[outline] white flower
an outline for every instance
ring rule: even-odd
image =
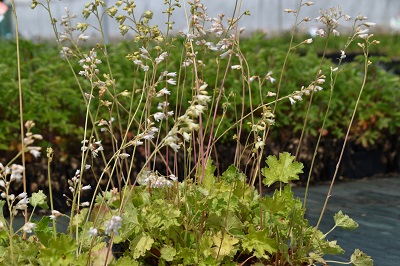
[[[373,27],[377,24],[376,23],[370,22],[367,22],[363,23],[364,26],[369,27]]]
[[[176,181],[178,178],[174,175],[172,173],[169,177],[171,180]]]
[[[55,210],[54,210],[50,213],[53,213],[49,216],[51,220],[53,220],[61,216],[62,215],[59,211]]]
[[[28,206],[27,204],[29,203],[29,198],[24,198],[20,200],[15,206],[16,209],[19,210],[26,210]]]
[[[167,83],[172,85],[176,85],[177,82],[171,78],[165,81],[167,82]]]
[[[26,223],[23,227],[23,231],[27,233],[32,233],[32,229],[36,228],[36,224],[30,222]]]
[[[356,33],[358,34],[368,34],[369,33],[369,29],[367,28],[368,29],[360,30]]]
[[[112,233],[118,235],[118,231],[117,230],[121,227],[121,223],[122,219],[120,216],[112,216],[111,220],[110,221],[106,221],[104,224],[106,227],[105,234],[109,235]]]
[[[130,157],[130,154],[124,153],[122,153],[118,155],[118,157],[123,159],[126,158]]]
[[[220,55],[220,57],[224,59],[225,58],[233,52],[230,50],[229,50],[225,52]]]
[[[25,192],[20,193],[17,197],[18,198],[23,199],[27,197],[27,193]]]
[[[11,167],[11,172],[10,181],[17,180],[15,181],[20,181],[22,178],[23,177],[22,174],[24,170],[24,167],[20,165],[14,164],[12,164]]]
[[[162,61],[166,59],[164,58],[168,55],[167,52],[164,52],[158,56],[155,60],[156,64],[158,64],[162,62]]]
[[[263,148],[265,145],[264,140],[263,142],[259,136],[257,139],[256,145],[255,143],[255,148],[258,149],[263,149]]]
[[[298,101],[302,101],[302,97],[300,95],[296,95],[292,97],[294,98],[294,99]]]
[[[291,97],[289,97],[290,102],[292,105],[297,102]]]
[[[361,20],[359,21],[366,20],[369,18],[363,15],[358,15],[356,18],[356,20]]]
[[[90,36],[85,35],[83,33],[79,35],[78,39],[81,40],[85,41],[90,38],[88,37]]]
[[[336,29],[332,29],[334,30],[332,31],[334,36],[340,36],[339,30],[338,32]]]
[[[29,147],[27,148],[30,153],[36,158],[40,157],[41,151],[40,153],[41,147]]]
[[[176,77],[177,76],[177,72],[171,72],[165,75],[168,77]]]
[[[179,152],[178,151],[180,147],[181,146],[175,143],[169,143],[168,146],[170,146],[175,152]]]
[[[342,59],[346,58],[346,55],[344,51],[342,50],[341,49],[341,54],[340,59]]]
[[[90,206],[90,203],[88,202],[85,202],[81,203],[81,205],[82,207],[86,207]]]
[[[135,139],[136,140],[131,140],[130,143],[134,146],[138,146],[143,145],[143,142],[139,140]]]
[[[303,42],[309,44],[313,42],[313,39],[311,38],[307,39]]]
[[[195,98],[200,104],[204,104],[204,105],[211,100],[211,96],[203,95],[196,95]]]
[[[161,112],[158,112],[153,115],[153,116],[156,121],[159,122],[165,118],[165,114]]]
[[[142,46],[143,47],[139,48],[140,52],[143,54],[149,54],[149,52]]]
[[[91,226],[88,233],[90,238],[91,237],[97,236],[98,232],[98,230],[96,228],[92,227]]]
[[[316,31],[316,34],[321,37],[324,37],[325,36],[325,32],[324,29],[320,29]]]
[[[34,139],[41,140],[43,139],[42,135],[38,134],[33,134],[32,136]]]
[[[237,70],[242,68],[242,66],[240,65],[235,65],[231,66],[231,69],[233,70]]]
[[[5,184],[4,180],[0,180],[0,187],[1,187],[5,188]]]
[[[51,220],[53,220],[63,215],[59,212],[60,211],[54,210],[50,213],[53,213],[49,216]]]
[[[182,135],[185,141],[190,141],[191,138],[190,134],[186,132],[182,132]]]
[[[166,95],[170,95],[170,91],[165,88],[161,89],[157,94],[156,97],[160,97]]]
[[[91,189],[91,185],[90,184],[82,187],[82,191],[89,190]]]

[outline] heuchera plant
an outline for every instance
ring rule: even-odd
[[[86,4],[83,13],[85,19],[92,17],[99,23],[95,26],[85,22],[73,23],[76,16],[67,10],[59,22],[54,18],[50,1],[33,0],[32,8],[40,6],[47,10],[60,50],[60,56],[70,68],[82,96],[82,103],[85,108],[84,126],[81,144],[81,161],[74,175],[68,179],[68,190],[64,195],[70,212],[62,213],[53,207],[51,168],[54,152],[52,148],[47,149],[47,170],[50,208],[47,204],[47,197],[41,190],[29,197],[26,192],[25,155],[39,156],[41,148],[31,145],[42,136],[32,133],[34,122],[26,122],[26,131],[21,125],[21,150],[15,160],[21,156],[22,166],[12,162],[0,166],[1,205],[8,209],[10,219],[0,216],[0,262],[10,265],[257,265],[309,265],[330,263],[324,255],[344,253],[336,241],[328,241],[327,235],[318,230],[329,196],[316,226],[310,225],[305,217],[305,202],[295,197],[288,182],[298,180],[304,166],[297,160],[308,122],[309,111],[305,114],[303,127],[295,156],[287,152],[265,157],[264,148],[268,143],[268,136],[275,122],[278,103],[290,106],[306,98],[310,107],[313,103],[313,96],[327,86],[331,89],[315,151],[316,155],[325,124],[329,117],[336,79],[342,68],[341,63],[348,45],[356,39],[364,55],[364,76],[346,134],[339,165],[365,83],[370,62],[368,58],[369,46],[377,43],[367,31],[372,25],[363,15],[356,17],[347,43],[341,51],[337,66],[330,66],[329,73],[323,73],[321,65],[315,69],[313,78],[306,85],[282,96],[281,89],[290,78],[285,75],[291,53],[301,46],[312,44],[312,38],[296,44],[292,38],[277,78],[270,70],[265,74],[253,73],[240,49],[239,35],[245,30],[238,27],[239,20],[250,12],[236,13],[229,18],[221,14],[214,18],[208,16],[206,7],[198,0],[181,2],[187,14],[188,29],[180,32],[184,45],[178,70],[168,63],[176,39],[171,37],[173,11],[182,7],[180,1],[164,1],[167,20],[165,33],[152,23],[153,12],[147,10],[138,16],[135,1],[117,1],[111,7],[101,0]],[[132,65],[132,83],[130,87],[122,86],[117,80],[109,60],[110,54],[105,41],[88,49],[80,44],[90,38],[85,32],[89,27],[104,36],[103,15],[115,19],[123,36],[131,33],[132,43],[141,44],[125,57]],[[350,21],[339,7],[320,12],[317,20],[323,26],[316,34],[327,41],[338,34],[339,20]],[[232,165],[220,174],[216,144],[228,130],[233,132],[236,147]],[[203,74],[207,66],[200,56],[205,53],[215,53],[215,85],[211,87]],[[295,20],[292,37],[300,23],[307,23],[311,18],[300,19],[300,9],[314,4],[300,1],[297,9],[285,9]],[[359,225],[341,211],[334,216],[335,226],[351,230]],[[372,259],[357,249],[346,264],[361,265],[372,265]],[[50,210],[49,214],[36,221],[31,218],[37,207]],[[219,127],[227,116],[234,116],[236,121],[222,133]],[[14,217],[22,212],[26,221],[21,228],[14,230]],[[23,104],[22,83],[19,81],[20,123],[23,124]],[[20,180],[25,191],[16,196],[10,190]],[[232,86],[241,87],[241,95],[225,87],[227,79],[233,80]],[[57,225],[63,217],[68,219],[68,229],[60,232]],[[262,184],[267,186],[278,185],[273,195],[265,194]],[[93,191],[91,200],[85,202],[82,195],[88,191]],[[242,102],[250,100],[249,111]],[[329,195],[336,177],[336,172],[332,178]],[[132,165],[141,163],[136,173]],[[34,207],[28,215],[28,204]],[[238,0],[234,10],[240,10]],[[14,7],[14,18],[18,22]],[[261,166],[265,158],[266,167]],[[139,163],[140,156],[145,160]]]

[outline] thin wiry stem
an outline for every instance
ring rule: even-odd
[[[368,68],[371,63],[369,60],[369,43],[368,39],[365,43],[366,45],[362,44],[363,51],[364,55],[364,74],[363,79],[357,100],[349,123],[342,148],[335,169],[325,201],[319,217],[317,224],[316,224],[314,233],[310,241],[310,245],[311,244],[316,235],[318,228],[321,223],[324,213],[325,213],[328,202],[332,194],[333,187],[337,176],[339,167],[341,163],[346,146],[350,133],[353,123],[363,91],[365,87],[367,79]]]

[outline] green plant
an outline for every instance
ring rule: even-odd
[[[369,62],[369,47],[377,43],[367,29],[373,25],[360,15],[354,19],[353,29],[340,53],[339,65],[324,67],[325,53],[320,59],[309,53],[299,59],[306,74],[302,75],[293,63],[298,49],[312,43],[312,38],[297,42],[294,37],[297,26],[308,21],[299,17],[300,10],[314,3],[299,1],[298,10],[284,10],[296,18],[286,53],[272,49],[271,57],[276,56],[276,71],[260,75],[254,72],[241,48],[239,21],[248,11],[240,12],[240,2],[236,1],[234,13],[231,18],[209,18],[203,4],[198,1],[181,3],[187,11],[188,31],[179,39],[171,38],[172,12],[181,7],[179,1],[165,1],[167,22],[164,34],[152,21],[153,14],[150,10],[137,15],[135,1],[117,1],[109,7],[101,0],[86,4],[83,12],[84,18],[93,17],[98,24],[73,23],[75,17],[68,9],[60,21],[63,30],[58,29],[49,0],[43,2],[34,0],[31,7],[40,6],[47,10],[60,50],[60,55],[70,69],[82,101],[83,118],[80,163],[73,176],[68,180],[69,192],[64,194],[71,210],[68,216],[54,209],[53,194],[49,193],[51,215],[35,222],[28,215],[28,202],[33,206],[32,214],[37,207],[48,208],[44,192],[34,193],[29,199],[25,191],[16,197],[10,193],[11,186],[20,179],[25,182],[24,167],[10,163],[0,169],[3,204],[10,211],[10,222],[2,218],[2,261],[15,265],[26,263],[42,265],[127,265],[222,265],[244,265],[247,261],[267,265],[296,265],[326,263],[324,255],[344,252],[335,241],[327,241],[327,235],[318,230],[337,172],[332,177],[331,187],[317,225],[312,227],[304,217],[306,207],[307,193],[302,201],[295,198],[288,182],[298,180],[304,166],[296,161],[304,138],[313,119],[311,109],[324,84],[330,88],[323,116],[319,117],[321,131],[313,133],[318,136],[316,151],[334,105],[333,97],[339,75],[343,70],[342,61],[350,44],[357,40],[363,55],[363,71],[353,108],[348,119],[339,164],[366,84]],[[130,83],[118,80],[120,67],[110,59],[113,49],[102,43],[90,48],[79,45],[90,37],[84,33],[90,27],[103,35],[103,15],[117,20],[122,36],[132,31],[134,44],[125,58],[131,62]],[[296,106],[307,97],[306,108],[299,121],[299,140],[295,157],[287,152],[268,156],[263,168],[264,148],[270,140],[269,134],[277,120],[286,123],[282,113],[287,113],[290,121],[293,110],[289,111],[289,104]],[[229,134],[234,137],[236,147],[232,165],[220,175],[214,163],[216,143]],[[321,11],[319,20],[324,27],[318,33],[328,46],[330,38],[338,34],[338,20],[350,20],[339,8]],[[25,164],[25,152],[38,157],[41,148],[31,145],[42,136],[31,133],[34,123],[30,121],[26,124],[27,134],[21,126],[21,160]],[[347,264],[372,266],[372,259],[357,249]],[[334,216],[336,226],[354,230],[358,224],[340,212]],[[20,210],[25,212],[25,225],[14,233],[13,220]],[[56,218],[66,216],[70,219],[67,232],[57,232]],[[21,122],[23,114],[22,76],[18,75]],[[272,196],[264,195],[263,186],[279,185]],[[47,149],[48,170],[53,160],[53,149]],[[93,189],[93,197],[88,201],[83,200],[84,192]],[[145,159],[135,172],[133,167],[139,155]],[[303,87],[291,83],[291,76],[300,78]],[[176,49],[180,52],[179,60],[173,61],[171,52]],[[52,192],[51,171],[47,170],[49,189]],[[19,40],[16,49],[19,56]],[[180,40],[183,46],[175,45]],[[29,253],[21,252],[27,248]]]

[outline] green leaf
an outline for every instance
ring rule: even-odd
[[[39,222],[35,222],[37,226],[36,227],[35,231],[36,235],[41,243],[45,246],[48,247],[49,240],[53,237],[53,228],[49,226],[49,224],[51,221],[50,217],[46,216],[44,216]]]
[[[160,251],[161,253],[161,258],[167,261],[172,261],[174,258],[176,254],[176,249],[174,247],[167,245],[163,247],[162,247]]]
[[[114,243],[118,243],[126,241],[133,233],[134,235],[138,234],[141,229],[140,222],[139,224],[138,217],[138,210],[133,206],[132,202],[128,202],[122,215],[122,223],[121,228],[119,231],[119,236],[115,237]]]
[[[279,154],[279,161],[276,156],[268,156],[266,162],[269,167],[264,167],[261,171],[262,175],[266,178],[262,181],[265,185],[270,186],[274,183],[279,181],[280,182],[287,183],[292,180],[298,180],[299,178],[298,174],[303,173],[302,168],[303,170],[303,164],[298,162],[294,162],[295,157],[290,155],[287,151]]]
[[[358,249],[357,248],[351,256],[350,260],[353,266],[373,266],[373,262],[372,258],[363,252]]]
[[[336,226],[338,226],[344,229],[349,230],[353,230],[357,228],[359,226],[357,222],[352,219],[347,215],[343,214],[342,211],[340,211],[334,215],[334,219]]]
[[[244,179],[245,178],[244,174],[240,172],[240,171],[236,166],[232,165],[230,165],[226,171],[222,174],[221,179],[229,183],[235,182],[236,181],[240,181]]]
[[[77,265],[76,260],[75,254],[76,248],[76,241],[68,236],[64,234],[59,234],[56,239],[53,238],[49,240],[49,246],[40,250],[38,258],[40,265]]]
[[[237,236],[242,236],[243,234],[243,230],[242,232],[243,227],[242,223],[240,220],[234,213],[230,212],[227,214],[226,221],[226,225],[225,230],[232,235]],[[225,220],[224,221],[225,223]]]
[[[206,258],[210,256],[211,256],[211,248],[213,244],[213,241],[211,236],[204,234],[203,234],[199,242],[199,247],[200,251],[205,259]]]
[[[114,266],[139,266],[139,263],[131,258],[127,257],[128,256],[124,256],[115,261],[110,265]]]
[[[47,196],[42,192],[44,191],[40,190],[36,193],[32,193],[32,197],[30,199],[30,203],[33,207],[37,207],[38,206],[44,209],[48,209],[47,200],[46,202]]]
[[[150,250],[154,242],[154,240],[149,236],[145,234],[139,234],[130,244],[130,248],[133,258],[136,259],[140,257],[145,255],[148,250]]]
[[[278,247],[276,240],[268,237],[268,233],[267,229],[256,231],[253,225],[250,225],[249,230],[249,232],[242,241],[242,247],[246,250],[250,252],[254,251],[254,255],[258,258],[267,258],[266,251],[270,254],[272,254],[276,252]]]
[[[214,172],[216,168],[217,167],[212,164],[212,160],[210,158],[207,162],[207,164],[204,173],[204,177],[202,183],[204,187],[208,192],[209,193],[212,189],[216,179],[214,175]],[[202,174],[200,171],[197,175],[197,180],[201,180],[202,176]]]
[[[212,250],[212,256],[216,258],[217,257],[222,259],[223,257],[228,256],[232,256],[236,253],[237,249],[238,248],[234,246],[240,241],[238,239],[226,233],[225,232],[224,236],[220,230],[217,234],[212,237],[213,243],[215,246]]]

